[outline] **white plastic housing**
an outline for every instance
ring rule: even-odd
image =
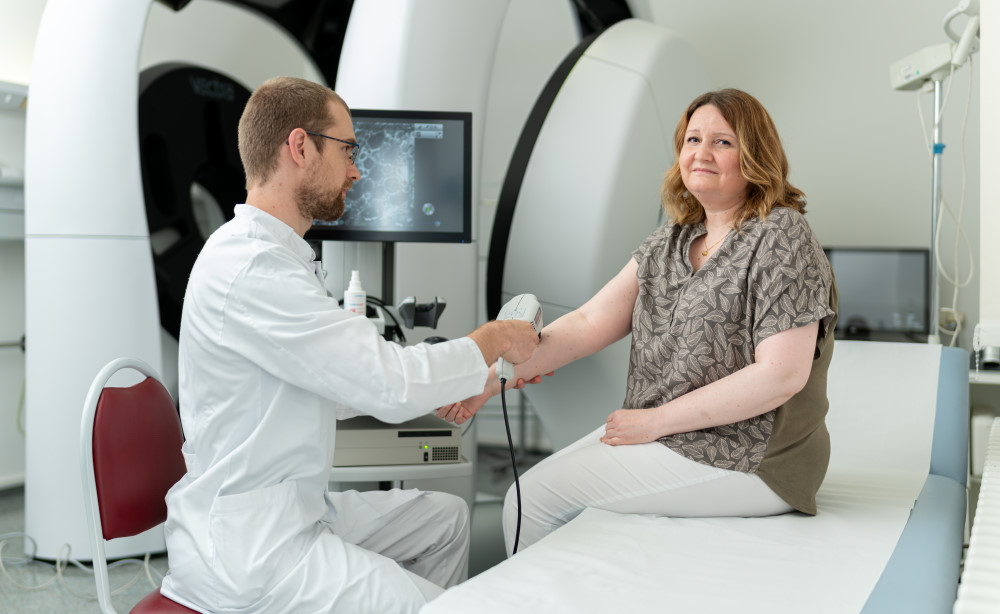
[[[953,55],[952,49],[954,45],[950,43],[942,43],[926,47],[890,65],[890,78],[892,87],[897,90],[908,91],[918,90],[927,81],[931,79],[944,79],[950,69]]]
[[[569,0],[493,0],[489,2],[469,2],[465,0],[355,0],[347,26],[335,89],[352,108],[467,111],[473,114],[473,208],[474,240],[489,242],[477,225],[483,176],[482,160],[504,165],[526,115],[552,69],[559,63],[577,25]],[[433,334],[452,339],[466,334],[478,324],[476,293],[478,273],[484,266],[477,245],[408,243],[395,246],[394,302],[411,295],[423,303],[438,295],[447,298],[449,306]],[[358,267],[368,289],[381,287],[379,244],[328,242],[324,246],[324,267],[329,271],[328,286],[338,290],[345,287],[351,269]],[[473,506],[475,491],[471,478],[466,485],[454,489]],[[463,456],[474,458],[474,432],[463,438]],[[495,192],[496,169],[487,173],[488,191]],[[429,489],[443,487],[424,481],[407,483]],[[529,58],[522,58],[520,44],[535,51]],[[486,130],[488,121],[497,130]]]
[[[82,404],[92,379],[107,362],[122,355],[142,359],[160,370],[159,319],[141,182],[137,134],[138,94],[137,58],[150,0],[48,0],[41,22],[35,48],[26,133],[25,214],[26,284],[26,477],[25,530],[37,541],[37,557],[56,559],[63,544],[69,544],[76,559],[92,558],[84,520],[77,443]],[[108,545],[108,555],[114,557],[164,549],[161,534],[118,540]]]
[[[352,108],[469,111],[473,117],[473,240],[487,245],[493,210],[479,207],[482,193],[494,198],[524,119],[552,70],[578,39],[576,19],[570,0],[495,0],[471,3],[465,0],[355,0],[347,27],[335,88]],[[472,297],[481,296],[475,285],[485,263],[480,260],[486,248],[474,245],[409,243],[396,245],[394,303],[409,295],[423,302],[440,295],[449,300],[449,309],[433,334],[453,338],[464,335],[481,322],[483,312]],[[328,271],[327,286],[339,293],[346,285],[352,268],[359,268],[371,295],[381,284],[379,244],[328,242],[324,246],[324,268]],[[483,210],[489,218],[478,223]]]
[[[503,302],[522,292],[536,293],[549,323],[586,302],[629,261],[632,252],[660,223],[659,193],[664,173],[673,162],[673,129],[689,102],[709,88],[707,75],[694,48],[675,33],[648,22],[627,19],[611,27],[593,42],[568,75],[543,124],[527,167],[510,232],[503,281]],[[610,412],[622,406],[630,343],[627,338],[593,356],[565,367],[542,383],[524,388],[553,445],[559,449],[602,424]]]

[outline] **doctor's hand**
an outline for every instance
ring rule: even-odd
[[[607,417],[605,434],[600,438],[603,443],[611,445],[626,445],[653,442],[662,435],[656,430],[656,419],[658,415],[657,409],[622,409],[614,412]]]
[[[518,320],[502,320],[487,322],[468,335],[478,346],[487,365],[492,364],[501,357],[513,364],[519,364],[530,358],[539,342],[539,338],[531,323]]]
[[[513,364],[520,364],[530,359],[540,341],[539,334],[531,323],[517,320],[503,320],[494,323],[504,325],[508,329],[505,333],[509,342],[509,349],[501,352],[500,357]]]

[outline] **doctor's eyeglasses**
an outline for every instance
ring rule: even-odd
[[[360,150],[360,146],[358,143],[337,138],[306,130],[305,132],[310,135],[321,137],[336,141],[351,146],[351,149],[346,153],[352,164],[355,162]]]

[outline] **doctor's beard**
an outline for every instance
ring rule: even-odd
[[[339,189],[335,190],[326,189],[314,182],[300,184],[294,193],[299,212],[307,219],[316,219],[326,221],[336,221],[344,214],[345,209],[344,190],[350,188],[353,182],[347,179]]]

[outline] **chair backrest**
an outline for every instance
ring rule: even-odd
[[[166,521],[167,510],[164,498],[167,492],[186,472],[181,449],[183,441],[177,411],[169,394],[160,382],[151,376],[128,388],[104,388],[98,402],[94,418],[93,449],[95,483],[104,539],[135,535]]]
[[[183,438],[176,407],[155,371],[147,364],[137,360],[122,358],[111,362],[95,377],[87,396],[81,421],[81,463],[85,500],[99,599],[105,612],[111,611],[104,544],[103,540],[136,535],[161,524],[167,517],[165,494],[185,473],[185,465],[181,449]],[[146,376],[141,382],[127,387],[105,387],[110,378],[121,369],[133,369]]]

